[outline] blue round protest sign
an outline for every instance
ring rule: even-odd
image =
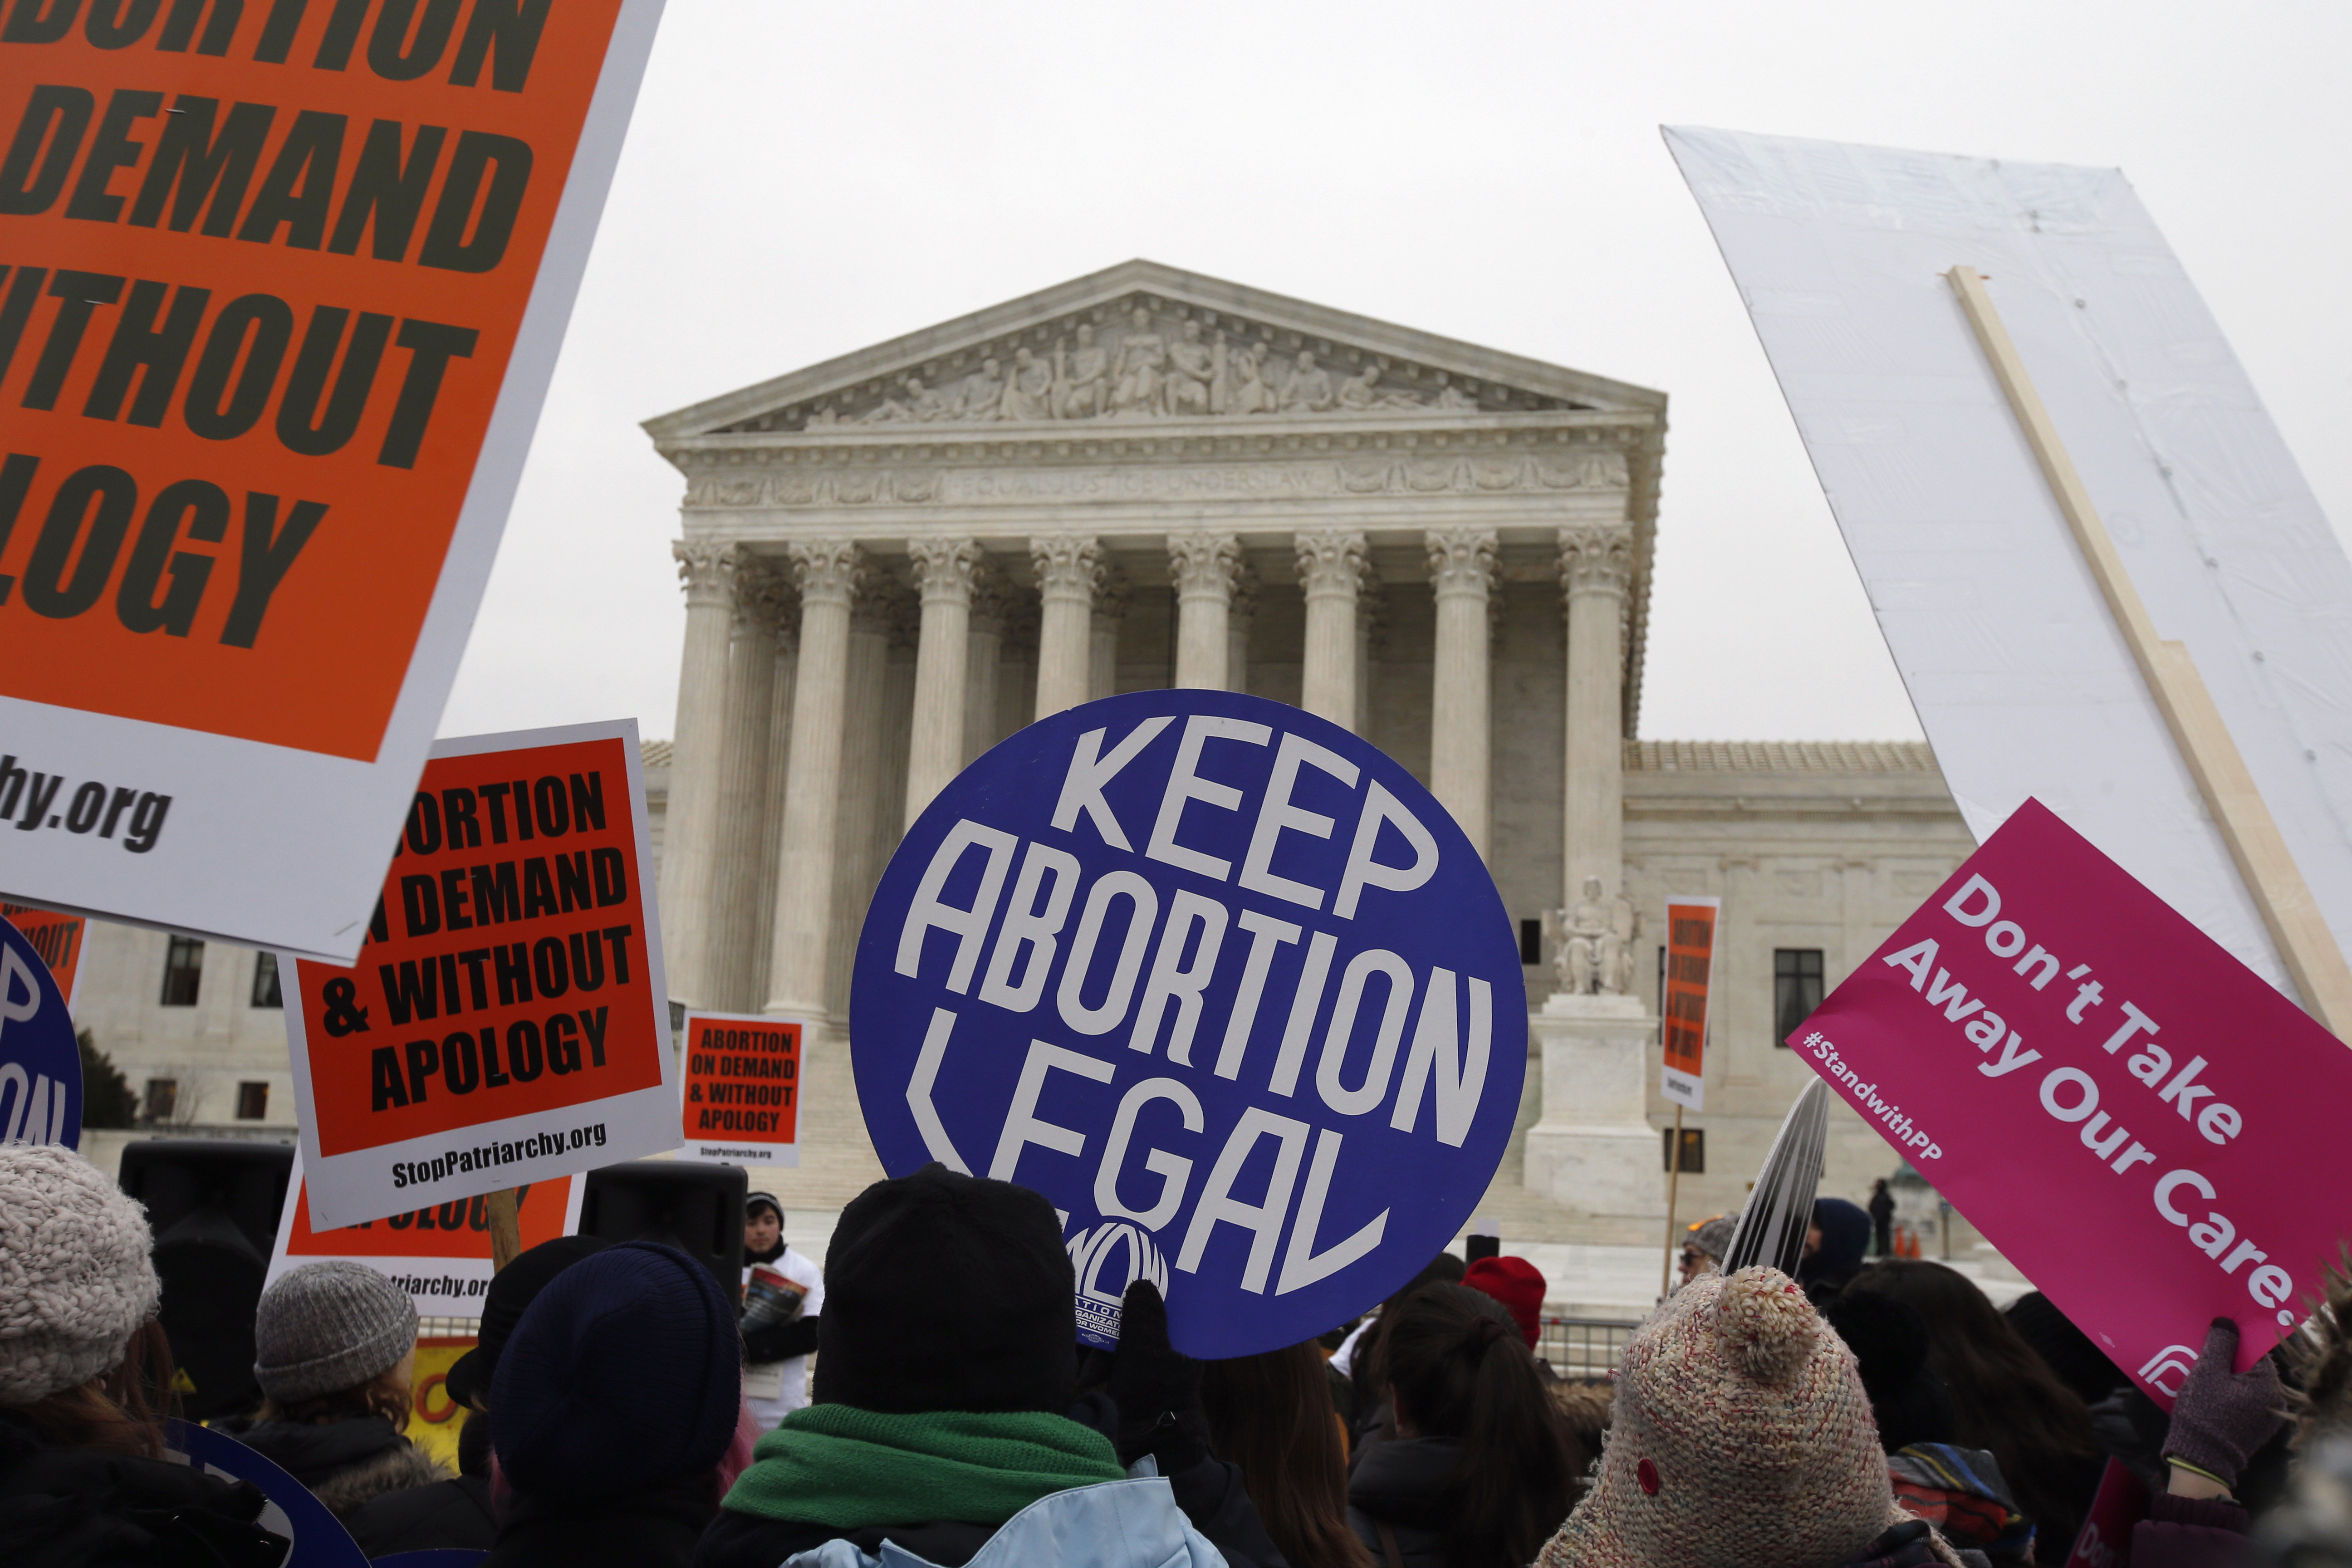
[[[860,937],[852,994],[851,1044],[860,1105],[884,1167],[900,1176],[932,1162],[1035,1188],[1054,1203],[1076,1270],[1078,1337],[1114,1344],[1123,1288],[1139,1275],[1160,1285],[1177,1348],[1198,1357],[1231,1357],[1296,1344],[1354,1316],[1403,1284],[1456,1236],[1498,1167],[1521,1098],[1528,1026],[1517,944],[1491,876],[1456,824],[1402,765],[1349,732],[1298,709],[1243,694],[1182,689],[1115,696],[1043,720],[994,748],[943,791],[907,835],[880,882]]]
[[[78,1149],[81,1129],[83,1088],[79,1051],[67,1004],[47,965],[26,937],[5,919],[0,919],[0,1143],[50,1143]]]

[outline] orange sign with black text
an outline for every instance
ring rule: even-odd
[[[0,916],[16,927],[48,967],[69,1010],[73,1005],[87,923],[81,917],[26,905],[0,901]]]
[[[358,963],[349,968],[300,960],[287,1010],[310,1200],[323,1225],[343,1226],[677,1147],[671,1058],[638,750],[634,721],[438,742],[420,781]]]
[[[25,0],[0,19],[0,404],[8,409],[0,481],[0,721],[14,762],[65,786],[54,813],[12,847],[12,893],[299,951],[349,955],[375,871],[357,850],[384,842],[429,742],[505,519],[644,64],[658,0]],[[281,869],[334,879],[343,910],[246,896]],[[130,804],[83,822],[64,809],[80,790]],[[249,824],[269,822],[275,853],[250,855]],[[322,861],[313,842],[349,846]]]
[[[686,1020],[682,1107],[682,1146],[692,1157],[740,1163],[797,1166],[796,1129],[801,1109],[801,1049],[805,1026],[803,1021],[763,1016],[688,1014]]]
[[[1690,1110],[1704,1110],[1704,1063],[1713,959],[1715,955],[1720,911],[1719,898],[1673,896],[1667,900],[1664,994],[1662,1000],[1663,1067],[1662,1091],[1665,1098]]]

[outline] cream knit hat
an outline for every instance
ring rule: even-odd
[[[142,1209],[79,1154],[54,1145],[0,1147],[0,1405],[26,1405],[89,1381],[120,1363],[131,1336],[157,1309],[161,1288],[149,1256],[152,1240]]]
[[[1825,1568],[1848,1562],[1904,1516],[1894,1502],[1886,1462],[1853,1356],[1787,1276],[1767,1268],[1748,1268],[1732,1276],[1703,1276],[1666,1299],[1635,1334],[1625,1353],[1598,1481],[1538,1557],[1538,1568]]]

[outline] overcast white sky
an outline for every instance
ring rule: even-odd
[[[1660,123],[1687,123],[2029,160],[2116,165],[2126,171],[2227,331],[2341,535],[2352,504],[2352,316],[2341,283],[2348,223],[2337,168],[2352,118],[2340,71],[2352,52],[2352,8],[2340,4],[1741,3],[1349,4],[809,4],[804,0],[675,0],[665,21],[516,508],[442,730],[459,734],[635,715],[648,738],[671,733],[683,610],[668,553],[683,485],[636,427],[646,417],[1137,256],[1666,391],[1672,401],[1642,732],[1682,738],[1916,737],[1918,729],[1732,285],[1658,135]]]

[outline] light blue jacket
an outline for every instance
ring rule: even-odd
[[[1158,1476],[1153,1461],[1148,1457],[1131,1469],[1128,1479],[1070,1489],[1041,1498],[1007,1521],[970,1562],[967,1568],[1034,1568],[1040,1563],[1090,1568],[1226,1568],[1226,1560],[1177,1508],[1169,1481]],[[835,1539],[814,1550],[793,1554],[780,1568],[937,1568],[929,1561],[886,1540],[878,1556],[867,1554],[846,1540]]]

